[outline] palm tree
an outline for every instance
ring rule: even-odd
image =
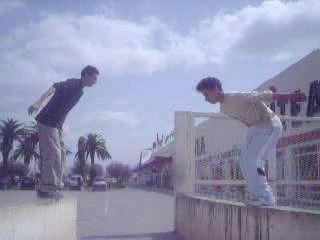
[[[23,137],[18,139],[19,143],[12,156],[13,159],[16,160],[20,158],[24,158],[24,164],[28,167],[32,159],[37,160],[41,157],[40,156],[37,150],[37,145],[39,141],[38,133],[35,125],[33,124],[32,126],[25,128],[23,133]]]
[[[111,156],[107,150],[105,142],[101,135],[97,134],[89,134],[87,135],[86,146],[86,157],[87,159],[89,155],[90,156],[91,164],[92,167],[94,164],[95,156],[96,154],[98,158],[103,160],[107,159],[111,159]]]
[[[9,155],[13,147],[13,142],[16,140],[20,139],[21,135],[22,137],[25,131],[21,123],[13,119],[8,119],[5,121],[6,120],[1,120],[0,131],[0,137],[2,141],[1,148],[2,155],[3,161],[3,171],[6,172],[8,164]]]
[[[85,163],[86,159],[85,157],[86,145],[86,141],[87,141],[85,137],[81,136],[78,140],[78,149],[75,155],[75,159],[79,161],[81,176],[82,174],[83,179],[87,179],[85,177]]]
[[[66,156],[68,156],[72,154],[72,151],[68,148],[67,147],[65,151],[67,152],[65,152]]]

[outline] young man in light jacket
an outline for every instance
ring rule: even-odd
[[[201,93],[209,103],[215,104],[220,103],[220,111],[228,116],[241,122],[248,127],[246,142],[242,154],[240,164],[242,174],[247,184],[247,188],[252,198],[248,203],[255,205],[274,205],[276,201],[275,197],[267,181],[264,166],[264,161],[267,157],[270,151],[275,151],[276,143],[278,138],[282,132],[282,124],[278,116],[265,103],[284,98],[297,99],[306,97],[302,93],[284,94],[276,94],[269,90],[260,92],[256,91],[243,93],[224,93],[220,81],[216,78],[212,77],[208,77],[201,80],[197,86],[197,91]]]

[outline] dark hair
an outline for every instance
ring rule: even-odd
[[[199,92],[206,89],[213,89],[217,88],[222,91],[221,82],[217,78],[211,77],[207,77],[203,79],[198,83],[198,84],[196,88]]]
[[[89,65],[85,67],[84,67],[81,72],[81,77],[84,77],[86,73],[87,74],[91,75],[94,74],[99,74],[99,73],[98,69],[93,66]]]

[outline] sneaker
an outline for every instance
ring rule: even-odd
[[[251,198],[247,200],[245,200],[242,202],[246,205],[253,206],[274,206],[275,204],[275,200],[273,196],[271,198],[271,196],[269,197],[263,197],[255,198]]]
[[[243,200],[243,202],[245,205],[252,206],[263,206],[262,202],[258,200],[253,200],[249,199],[247,200]]]
[[[268,194],[265,194],[261,196],[258,198],[260,202],[261,202],[263,206],[274,206],[276,202],[276,200],[272,193]]]
[[[260,201],[262,204],[262,206],[273,206],[275,205],[275,201],[274,197],[270,197],[272,196],[268,197],[262,197],[260,200]]]
[[[37,192],[37,197],[44,199],[58,199],[58,200],[63,198],[64,196],[61,192],[55,191],[44,191],[39,189]]]

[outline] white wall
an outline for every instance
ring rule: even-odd
[[[287,239],[294,240],[318,240],[320,235],[320,213],[302,210],[296,210],[287,208],[255,207],[245,206],[240,203],[235,203],[223,201],[216,201],[199,197],[191,197],[180,195],[176,197],[175,222],[175,231],[186,240],[219,240],[223,239],[232,240],[283,240]]]

